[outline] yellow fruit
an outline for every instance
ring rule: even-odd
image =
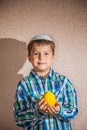
[[[52,92],[48,91],[43,95],[42,99],[43,98],[50,106],[54,106],[56,102],[56,97],[55,96]]]

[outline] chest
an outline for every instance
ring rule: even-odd
[[[61,86],[63,86],[61,82],[61,81],[56,80],[56,81],[48,79],[44,80],[45,79],[42,79],[35,82],[31,81],[30,82],[30,88],[29,86],[30,90],[29,93],[30,91],[30,95],[31,93],[34,98],[34,95],[38,95],[42,96],[45,92],[50,91],[55,94],[57,101],[58,101],[62,102],[63,98],[63,87]]]

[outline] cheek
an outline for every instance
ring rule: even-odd
[[[38,61],[38,58],[37,57],[33,57],[32,59],[32,63],[33,61],[34,63]]]
[[[51,62],[53,62],[54,58],[53,57],[49,57],[48,60]]]
[[[53,62],[53,60],[51,59],[47,59],[47,62],[50,64],[54,63]]]
[[[33,63],[32,62],[34,61],[32,57],[28,57],[29,62]]]

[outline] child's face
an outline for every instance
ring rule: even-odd
[[[31,51],[29,58],[29,60],[32,64],[35,71],[39,74],[43,76],[47,75],[49,72],[51,66],[53,62],[54,58],[51,48],[49,45],[42,45],[38,46],[37,44],[34,44]]]

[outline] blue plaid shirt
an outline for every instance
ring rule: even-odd
[[[71,130],[71,127],[70,120],[74,118],[78,112],[77,101],[77,97],[75,89],[69,80],[64,76],[57,73],[51,68],[49,73],[47,77],[45,79],[37,74],[32,70],[31,70],[30,74],[22,79],[18,84],[16,89],[16,93],[14,105],[14,114],[15,120],[18,126],[20,126],[24,128],[24,130]],[[60,109],[57,115],[50,115],[40,112],[37,106],[37,100],[38,100],[36,95],[42,95],[48,90],[54,93],[56,97],[57,101],[61,103]]]

